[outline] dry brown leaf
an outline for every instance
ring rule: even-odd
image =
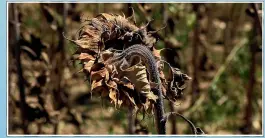
[[[91,92],[101,93],[100,94],[100,96],[102,97],[106,97],[109,95],[109,91],[108,88],[104,87],[106,86],[104,80],[102,79],[98,81],[94,80],[92,81],[91,88]]]
[[[114,103],[115,107],[115,109],[118,104],[119,108],[123,102],[122,100],[119,100],[118,93],[119,93],[117,89],[111,89],[113,88],[109,89],[109,96],[111,100],[111,103]]]
[[[91,60],[95,60],[95,58],[91,55],[87,53],[81,53],[78,58],[80,60],[83,62],[89,62]]]
[[[98,71],[91,71],[90,77],[91,75],[91,80],[96,80],[97,81],[104,78],[106,81],[109,80],[109,73],[106,68],[104,68]]]
[[[129,80],[135,85],[135,89],[143,95],[149,99],[156,101],[157,97],[156,94],[155,96],[151,90],[150,84],[147,78],[147,76],[146,67],[142,65],[138,64],[124,70],[125,73]]]
[[[127,84],[125,84],[123,85],[129,89],[134,90],[134,88],[133,84],[129,83]]]
[[[103,61],[107,61],[109,58],[113,57],[114,53],[108,50],[106,50],[102,52],[101,55]]]
[[[99,80],[100,81],[93,80],[91,86],[91,91],[95,92],[99,92],[104,89],[104,85],[103,87],[104,83],[103,79]]]
[[[96,18],[100,18],[100,17],[105,20],[113,20],[115,16],[113,16],[107,13],[102,13],[97,16],[96,17]]]
[[[93,38],[94,39],[88,38],[81,38],[83,39],[75,40],[74,43],[80,47],[78,48],[87,49],[85,50],[90,50],[96,53],[98,52],[100,46],[99,43],[99,39]]]
[[[125,95],[129,100],[130,102],[133,106],[135,110],[138,110],[139,109],[136,104],[134,98],[130,96],[128,92],[124,91],[123,91]]]
[[[113,81],[109,81],[107,82],[106,80],[106,85],[108,86],[109,90],[109,96],[111,100],[112,101],[110,102],[115,104],[115,109],[117,104],[118,104],[119,108],[123,102],[124,101],[120,100],[118,87],[117,88],[117,83]]]
[[[91,69],[94,64],[95,61],[91,60],[88,62],[84,62],[84,72],[86,72],[90,73]]]
[[[101,70],[105,68],[105,65],[102,63],[94,63],[92,67],[91,66],[91,71],[97,71]]]
[[[105,81],[106,85],[111,89],[111,88],[114,89],[118,90],[117,83],[114,81],[107,81],[109,82]]]
[[[91,38],[95,38],[99,40],[99,37],[101,33],[93,27],[91,26],[87,26],[83,28],[80,33],[82,39],[83,38],[87,38],[87,37]]]
[[[142,103],[143,105],[144,110],[147,111],[151,104],[152,103],[148,100],[147,99],[145,103]]]

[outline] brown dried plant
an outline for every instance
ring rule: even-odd
[[[75,53],[77,55],[77,60],[80,60],[83,66],[82,70],[89,78],[91,85],[91,93],[97,93],[103,98],[108,98],[116,107],[125,106],[133,106],[136,111],[141,111],[153,113],[154,103],[156,101],[157,97],[151,90],[152,83],[150,83],[146,69],[140,58],[133,58],[130,66],[124,66],[122,61],[118,61],[113,64],[107,64],[107,61],[120,52],[130,46],[136,44],[141,44],[148,47],[152,52],[157,61],[157,64],[160,71],[160,76],[163,94],[164,97],[174,103],[182,94],[183,86],[186,80],[190,79],[189,75],[183,74],[178,68],[172,68],[169,64],[169,77],[165,77],[164,72],[164,65],[165,61],[162,60],[160,55],[161,51],[154,48],[156,40],[152,35],[153,32],[148,32],[146,28],[148,24],[142,27],[138,27],[127,18],[123,16],[105,13],[102,13],[90,20],[86,20],[88,23],[81,27],[79,31],[77,40],[73,40],[67,39],[76,44],[78,49]]]

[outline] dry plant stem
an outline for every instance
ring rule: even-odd
[[[65,40],[62,34],[63,33],[59,33],[58,35],[59,39],[59,43],[57,48],[55,48],[54,54],[58,54],[59,55],[57,59],[55,59],[55,64],[57,64],[54,69],[54,74],[58,74],[53,77],[54,80],[52,81],[56,81],[55,86],[56,87],[54,93],[56,99],[54,101],[59,100],[59,106],[63,106],[61,105],[67,102],[63,96],[63,87],[61,86],[61,82],[63,75],[64,62],[63,61],[65,58],[65,54],[64,56],[65,50],[64,51],[65,44]],[[58,29],[59,31],[60,32],[64,32],[65,34],[66,28],[67,10],[68,10],[67,3],[65,3],[61,5],[61,13],[63,17],[63,23],[61,27],[60,25]],[[56,134],[58,133],[58,129],[59,121],[61,120],[56,120],[56,122],[54,125],[54,134]]]
[[[246,133],[247,133],[251,132],[252,120],[252,100],[253,94],[252,94],[254,89],[255,83],[255,78],[256,62],[256,58],[255,53],[257,52],[253,51],[254,47],[256,47],[257,43],[255,41],[254,44],[250,45],[251,60],[250,69],[250,75],[247,92],[246,98],[247,96],[247,102],[245,110],[245,124],[248,129]]]
[[[178,116],[182,118],[182,119],[186,121],[191,129],[191,130],[194,135],[204,135],[205,134],[203,130],[202,131],[199,127],[195,127],[195,126],[191,121],[187,119],[182,115],[176,112],[170,112],[165,115],[165,120],[169,119],[168,118],[168,117],[173,116]]]
[[[253,109],[252,104],[253,98],[253,92],[255,84],[255,80],[256,64],[256,50],[258,46],[257,39],[257,37],[261,36],[261,30],[260,23],[257,11],[255,4],[252,3],[251,5],[254,10],[253,25],[253,34],[252,38],[249,39],[254,41],[251,43],[249,48],[251,56],[250,73],[249,83],[246,96],[247,98],[247,102],[245,110],[245,127],[248,129],[243,133],[250,133],[252,129],[252,113]]]
[[[198,74],[197,71],[198,67],[197,62],[198,56],[198,52],[199,48],[198,50],[199,33],[199,18],[198,20],[199,16],[199,4],[193,4],[193,9],[196,15],[195,27],[194,28],[193,39],[192,56],[192,67],[193,65],[192,70],[193,68],[192,73],[193,75],[192,76],[193,80],[192,78],[192,90],[191,88],[192,94],[192,103],[194,103],[197,95],[198,95],[198,77],[197,79]]]
[[[57,91],[59,92],[59,97],[61,98],[64,105],[67,109],[69,114],[72,116],[74,121],[79,123],[76,124],[76,125],[78,132],[78,134],[82,134],[81,126],[79,122],[77,120],[74,114],[71,112],[73,108],[70,105],[67,101],[68,99],[62,95],[63,93],[63,86],[60,86],[59,89],[61,91]],[[61,26],[62,31],[58,31],[60,32],[62,32],[66,33],[67,32],[66,28],[67,28],[66,22],[68,13],[68,6],[70,6],[66,3],[65,2],[62,6],[63,9],[61,15],[62,13],[63,19],[63,26]],[[62,57],[57,60],[62,60],[62,62],[65,58],[65,54],[64,56],[65,50],[65,42],[64,38],[63,33],[61,33],[60,35],[59,33],[60,42],[59,47],[61,48],[61,52],[59,53],[61,56]],[[58,126],[60,122],[61,118],[59,114],[59,116],[58,119],[54,128],[54,132],[57,133],[61,129]],[[62,66],[60,67],[63,71],[64,65],[65,67],[64,63],[66,62],[63,62],[58,65]],[[60,79],[62,79],[62,74],[60,75]],[[64,73],[61,71],[60,71],[60,73]]]
[[[20,93],[20,105],[21,117],[23,128],[23,130],[24,134],[28,134],[28,124],[26,108],[25,91],[24,81],[22,68],[20,56],[21,53],[19,41],[20,39],[20,29],[19,25],[18,16],[17,4],[11,4],[13,13],[14,23],[15,39],[16,43],[15,44],[15,55],[17,63],[16,62],[17,68],[18,78],[18,82]]]
[[[170,118],[172,127],[171,132],[171,134],[177,134],[177,131],[176,118],[172,116]],[[175,111],[174,104],[171,102],[169,102],[170,111],[173,112]]]
[[[135,130],[135,120],[133,116],[133,107],[129,107],[128,114],[128,134],[134,134]]]
[[[259,17],[257,8],[255,3],[251,3],[251,7],[253,8],[255,16],[254,17],[256,25],[254,26],[258,27],[257,31],[261,37],[262,35],[262,27],[261,22]]]
[[[168,5],[167,3],[163,3],[162,6],[161,11],[162,9],[163,15],[163,23],[166,24],[167,24],[168,17],[167,8],[168,10]],[[171,134],[177,134],[176,122],[176,118],[172,116],[170,118],[170,122],[172,127],[171,128]],[[174,110],[174,104],[171,102],[168,103],[170,108],[170,112],[174,112],[175,108]],[[167,37],[167,34],[170,32],[166,30],[168,29],[164,29],[164,37]],[[166,46],[166,43],[165,44]]]
[[[191,129],[193,134],[196,134],[196,128],[192,122],[184,117],[184,116],[178,113],[174,112],[170,112],[166,114],[166,117],[171,117],[169,116],[174,117],[173,115],[178,116],[185,120],[189,125]]]

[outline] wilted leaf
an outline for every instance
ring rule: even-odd
[[[118,90],[118,88],[116,82],[112,81],[108,81],[108,83],[105,79],[106,85],[110,88],[108,89],[113,89]]]
[[[90,61],[91,60],[95,60],[95,58],[91,55],[87,53],[81,53],[78,58],[80,60],[82,60],[82,62]]]
[[[104,89],[103,86],[104,85],[104,81],[102,79],[98,81],[94,80],[92,81],[91,90],[91,91],[96,92],[98,92]]]
[[[136,90],[142,94],[149,99],[156,101],[157,97],[156,94],[155,96],[151,90],[150,84],[147,78],[147,76],[146,67],[142,65],[138,64],[123,70],[128,78],[134,85]]]
[[[101,18],[105,20],[113,20],[114,18],[114,16],[107,13],[102,13],[97,16],[95,17],[97,18]]]
[[[121,99],[120,101],[118,96],[120,95],[118,93],[120,92],[116,89],[111,88],[110,90],[109,88],[109,96],[111,100],[111,102],[113,102],[115,106],[115,109],[117,104],[118,104],[119,108],[123,102],[122,101]]]
[[[93,50],[91,51],[97,52],[99,48],[98,44],[98,40],[85,39],[81,39],[79,40],[75,40],[74,43],[80,47],[84,49],[86,49]]]
[[[107,61],[109,58],[113,57],[114,53],[108,50],[106,50],[102,52],[101,55],[103,61]]]
[[[120,84],[129,89],[134,90],[134,86],[133,85],[129,80],[127,77],[124,77],[120,79]]]
[[[138,110],[138,108],[133,97],[130,96],[128,92],[124,91],[123,91],[126,96],[130,101],[130,102],[133,106],[135,109],[136,110]]]
[[[91,26],[86,26],[83,28],[82,29],[80,33],[81,38],[91,38],[98,39],[99,41],[100,37],[100,33],[102,32],[100,32],[95,28]]]
[[[84,71],[86,72],[90,72],[92,67],[93,66],[95,61],[91,60],[89,62],[85,62],[84,65]]]
[[[99,81],[97,80],[103,79],[108,80],[109,78],[109,74],[106,68],[103,69],[98,71],[91,71],[91,79],[94,80]]]

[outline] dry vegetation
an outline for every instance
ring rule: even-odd
[[[93,30],[100,24],[94,24],[92,28],[88,24],[88,20],[96,17],[101,20],[113,20],[114,14],[122,15],[117,17],[123,19],[123,12],[127,18],[132,14],[136,18],[130,20],[130,24],[136,21],[135,29],[145,28],[145,39],[136,39],[131,43],[140,43],[150,46],[157,61],[164,60],[170,63],[171,67],[165,65],[160,71],[164,96],[169,100],[164,100],[166,112],[178,112],[190,120],[207,134],[262,134],[262,65],[261,26],[261,4],[234,3],[191,4],[187,3],[147,4],[55,4],[32,4],[9,4],[9,36],[8,57],[9,69],[8,116],[8,134],[15,134],[147,134],[157,134],[154,121],[153,106],[156,96],[152,93],[145,67],[138,61],[134,65],[119,72],[119,76],[115,76],[113,67],[106,66],[105,61],[116,53],[107,49],[118,43],[124,44],[126,38],[115,37],[122,40],[115,39],[105,44],[98,44],[101,40],[100,33],[105,32]],[[166,91],[169,83],[175,80],[171,77],[174,73],[183,77],[188,74],[192,79],[186,83],[182,95],[172,95]],[[167,124],[167,134],[191,134],[190,128],[182,118],[170,117]],[[141,91],[143,101],[139,100],[133,90]],[[98,48],[103,48],[99,61],[95,63],[99,51]],[[140,71],[141,75],[136,77],[128,74],[136,74]],[[103,24],[112,29],[114,24]],[[176,67],[180,69],[184,74],[175,71]],[[130,82],[121,79],[126,75]],[[146,32],[158,31],[148,36]],[[176,80],[183,85],[184,80]],[[123,46],[116,49],[122,50]],[[79,32],[81,26],[85,26]],[[144,27],[149,22],[148,26]]]

